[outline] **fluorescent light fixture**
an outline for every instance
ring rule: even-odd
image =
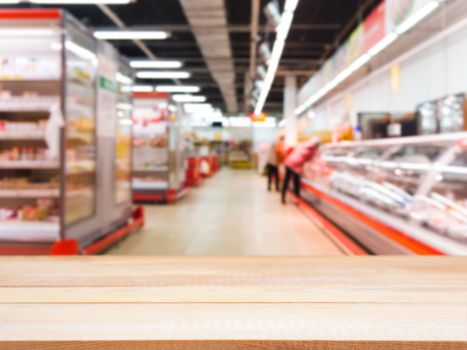
[[[19,37],[28,37],[32,36],[36,37],[41,36],[48,36],[59,35],[60,33],[58,30],[37,28],[20,28],[16,29],[4,28],[0,28],[0,36]],[[3,4],[9,4],[7,3],[0,3]]]
[[[170,72],[172,71],[140,71],[136,73],[137,78],[144,79],[186,79],[190,77],[192,75],[188,72],[182,71],[176,71]]]
[[[207,100],[205,96],[197,96],[186,94],[175,94],[177,95],[173,95],[173,97],[174,101],[179,102],[184,102],[199,103],[206,102],[206,100]]]
[[[166,39],[171,35],[165,31],[155,31],[133,30],[95,30],[94,35],[97,39],[104,40],[162,40]]]
[[[91,51],[69,40],[68,39],[65,43],[65,47],[66,49],[74,54],[79,57],[86,60],[90,60],[97,64],[97,55]]]
[[[180,85],[160,85],[155,88],[157,92],[178,93],[197,93],[200,91],[200,87],[196,86]]]
[[[285,45],[285,41],[276,41],[274,45],[271,57],[268,68],[267,74],[263,84],[260,95],[257,101],[254,112],[255,114],[259,115],[262,111],[268,95],[276,74],[282,52]]]
[[[368,54],[372,56],[374,56],[378,54],[382,51],[392,43],[398,38],[398,34],[396,33],[391,33],[387,35],[380,41],[370,49],[369,48]]]
[[[130,66],[134,68],[153,68],[174,69],[181,68],[182,66],[182,62],[180,61],[168,60],[132,60],[134,61],[130,61]]]
[[[28,0],[23,2],[27,2],[35,4],[92,4],[96,5],[101,4],[128,4],[134,1],[132,0]],[[1,3],[6,3],[4,2],[0,2]]]
[[[276,29],[276,36],[277,34],[276,40],[285,41],[288,35],[294,16],[295,15],[291,12],[285,12],[281,17],[281,21],[277,28]]]
[[[294,11],[298,3],[298,0],[287,0],[285,6],[286,10],[281,17],[280,23],[276,29],[276,38],[270,58],[268,61],[268,68],[260,94],[255,107],[254,112],[257,115],[261,114],[276,74],[280,61],[285,45],[285,41],[287,38],[294,16]]]
[[[133,108],[132,104],[126,103],[117,103],[117,109],[129,111],[133,109]]]
[[[124,84],[129,85],[133,83],[133,79],[119,72],[117,72],[116,75],[116,80],[122,84]]]
[[[284,7],[284,11],[287,12],[293,12],[295,11],[298,4],[299,0],[286,0]]]
[[[409,30],[435,10],[440,4],[437,0],[433,0],[429,2],[418,11],[412,16],[410,17],[396,28],[396,32],[399,34],[402,34]]]
[[[134,85],[127,87],[130,88],[126,91],[139,92],[153,92],[154,90],[153,86],[149,85]]]

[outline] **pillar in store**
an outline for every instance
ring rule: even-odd
[[[298,141],[298,127],[297,118],[294,112],[296,108],[297,85],[296,80],[296,76],[289,75],[285,77],[284,100],[284,107],[283,114],[286,121],[285,128],[285,141],[288,146],[295,146]]]

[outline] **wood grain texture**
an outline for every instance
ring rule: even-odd
[[[278,257],[219,258],[207,257],[57,257],[19,258],[0,258],[0,349],[288,349],[467,349],[467,258],[412,257],[298,258]]]

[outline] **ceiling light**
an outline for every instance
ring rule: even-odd
[[[130,66],[134,68],[163,68],[167,69],[174,68],[178,68],[182,67],[182,62],[178,61],[170,60],[132,60],[134,61],[130,61]]]
[[[265,69],[264,65],[259,65],[257,68],[257,72],[258,76],[262,79],[264,79],[267,73],[266,68]]]
[[[119,83],[123,84],[127,84],[128,85],[132,84],[133,82],[132,78],[129,77],[119,72],[117,72],[116,75],[116,79]]]
[[[186,79],[190,77],[192,75],[188,72],[180,71],[172,71],[174,72],[166,71],[141,71],[136,73],[137,78],[144,79]]]
[[[94,35],[97,39],[106,40],[162,40],[166,39],[171,35],[165,31],[154,31],[132,30],[95,30]]]
[[[285,41],[288,35],[294,15],[290,12],[286,12],[282,15],[280,24],[277,26],[276,31],[277,38],[275,39],[278,40]]]
[[[153,92],[153,86],[149,85],[133,85],[132,87],[131,85],[127,91],[136,92]]]
[[[205,96],[197,96],[186,94],[176,94],[178,95],[173,95],[173,97],[174,101],[179,102],[193,102],[191,103],[200,102],[206,102],[206,100],[207,100]]]
[[[401,34],[407,31],[413,27],[432,12],[440,5],[438,1],[434,0],[433,0],[429,2],[424,6],[417,12],[412,16],[410,17],[396,28],[396,33]]]
[[[95,4],[93,5],[102,4],[128,4],[132,2],[134,2],[134,0],[28,0],[24,2],[27,2],[35,4]]]
[[[284,7],[284,11],[287,12],[293,12],[295,11],[298,4],[299,0],[286,0]]]
[[[260,44],[259,48],[259,52],[261,57],[263,61],[267,63],[270,59],[271,55],[271,51],[268,43],[266,42],[264,42]]]
[[[281,16],[279,7],[277,2],[273,0],[274,1],[271,1],[265,6],[263,11],[266,17],[268,22],[272,27],[276,28],[279,24],[281,20]]]
[[[156,90],[157,92],[178,93],[196,93],[200,91],[200,87],[196,86],[178,85],[159,85],[161,86],[156,86]]]

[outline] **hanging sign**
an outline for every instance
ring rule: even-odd
[[[107,137],[114,137],[116,130],[117,111],[116,76],[118,69],[118,55],[110,44],[103,42],[99,42],[98,51],[99,66],[98,75],[97,107],[98,117],[98,134]]]
[[[385,14],[386,6],[384,0],[367,18],[364,22],[364,51],[366,52],[369,50],[385,37],[386,33],[386,25],[385,21],[386,17]]]

